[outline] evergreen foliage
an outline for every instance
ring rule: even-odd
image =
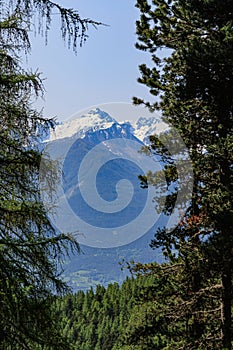
[[[161,109],[164,120],[177,129],[187,147],[193,164],[194,184],[192,199],[184,219],[177,228],[168,234],[165,230],[157,231],[152,247],[163,247],[164,253],[173,265],[181,264],[182,268],[181,280],[183,295],[179,293],[181,300],[172,314],[174,319],[182,319],[185,313],[188,325],[181,349],[232,349],[232,302],[233,202],[232,150],[233,146],[233,106],[232,102],[233,70],[232,40],[233,26],[233,5],[231,1],[203,0],[176,1],[164,0],[138,0],[136,5],[142,14],[137,24],[138,41],[137,48],[150,53],[152,60],[152,68],[145,65],[140,66],[141,77],[137,80],[148,87],[152,96],[158,99],[149,103],[134,97],[135,104],[143,104],[152,110]],[[165,171],[168,182],[176,184],[177,176],[169,162]],[[160,154],[158,140],[151,136],[151,145],[147,151]],[[167,49],[165,58],[161,58],[158,53],[160,49]],[[168,201],[165,211],[169,210],[173,201]],[[152,183],[159,187],[159,181],[155,184],[151,178]],[[146,178],[147,184],[150,182],[150,178]],[[172,254],[175,247],[176,255]]]
[[[127,278],[120,288],[117,283],[108,285],[107,289],[98,285],[95,290],[91,289],[85,293],[82,290],[74,294],[67,295],[62,298],[58,298],[54,304],[54,317],[58,322],[65,337],[67,337],[73,349],[92,350],[113,350],[126,349],[124,342],[132,337],[134,345],[139,338],[144,345],[145,339],[141,337],[142,333],[140,324],[143,320],[143,329],[146,334],[147,332],[148,342],[150,341],[150,334],[148,331],[151,326],[151,320],[149,319],[152,315],[149,311],[155,311],[155,307],[152,304],[148,306],[148,312],[149,318],[145,320],[147,310],[143,304],[143,308],[140,302],[142,296],[150,288],[149,293],[152,294],[151,287],[158,287],[158,282],[154,276],[146,278],[139,276],[136,278]],[[145,349],[145,344],[144,347],[131,347],[138,349]],[[160,326],[156,330],[159,338]],[[155,344],[156,340],[150,342]],[[155,331],[153,323],[153,333]],[[155,314],[154,318],[158,316]]]
[[[216,278],[216,285],[208,289],[210,282],[206,281],[204,288],[193,299],[193,274],[186,271],[187,265],[180,260],[179,262],[158,264],[154,263],[143,265],[139,263],[135,266],[129,265],[135,277],[127,278],[121,286],[117,284],[111,284],[106,288],[99,286],[86,292],[80,291],[74,294],[68,294],[61,298],[57,298],[53,305],[53,318],[56,319],[63,335],[67,340],[71,349],[76,350],[80,349],[85,350],[89,349],[94,350],[141,350],[198,349],[221,349],[217,337],[209,340],[208,336],[219,324],[217,317],[212,317],[213,310],[219,311],[220,289],[220,280]],[[196,327],[194,307],[196,303],[195,298],[199,300],[205,313],[201,313],[203,323],[198,325],[202,327],[202,337],[197,340],[194,334]],[[197,267],[192,262],[193,254],[191,260],[191,266]]]
[[[45,32],[50,28],[52,9],[58,10],[61,16],[62,23],[61,28],[62,36],[68,39],[68,44],[72,43],[74,50],[79,40],[81,44],[86,37],[86,31],[88,23],[96,24],[92,21],[80,18],[77,12],[65,9],[50,1],[13,0],[0,2],[0,114],[1,118],[0,135],[0,330],[0,349],[69,349],[66,341],[57,330],[55,321],[51,318],[50,307],[55,293],[63,294],[67,291],[67,287],[60,277],[62,256],[70,248],[77,251],[79,247],[77,242],[71,236],[63,234],[57,235],[48,219],[47,214],[40,197],[39,184],[39,174],[41,158],[41,153],[38,147],[41,134],[49,127],[53,125],[53,121],[45,118],[33,108],[30,101],[44,91],[38,73],[28,72],[23,69],[20,61],[22,54],[27,53],[30,48],[28,33],[33,25],[32,18],[37,18],[39,22],[39,30],[45,27]],[[54,179],[48,179],[52,184]]]

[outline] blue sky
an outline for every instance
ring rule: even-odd
[[[45,47],[45,39],[38,36],[32,36],[32,52],[28,59],[29,66],[40,71],[45,79],[44,83],[46,91],[44,100],[36,105],[44,108],[44,114],[49,117],[56,117],[60,120],[65,120],[81,110],[98,104],[116,102],[131,102],[133,96],[149,98],[146,87],[136,82],[139,75],[138,65],[145,62],[149,62],[149,55],[139,51],[134,47],[136,41],[135,22],[139,17],[139,12],[135,7],[135,2],[131,0],[119,0],[115,1],[105,0],[67,0],[61,1],[66,7],[78,9],[81,16],[105,23],[110,26],[95,29],[90,27],[88,32],[89,38],[82,48],[78,49],[77,55],[67,49],[67,45],[62,41],[59,29],[59,16],[54,16],[54,23],[48,37],[48,45]]]

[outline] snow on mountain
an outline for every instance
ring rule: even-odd
[[[56,219],[55,226],[63,232],[79,232],[78,240],[85,254],[80,254],[78,262],[73,255],[65,267],[66,277],[75,289],[80,288],[80,278],[72,278],[81,275],[86,276],[81,288],[88,288],[91,280],[95,285],[99,282],[107,284],[113,281],[119,282],[122,277],[119,273],[119,269],[116,262],[124,258],[126,262],[135,259],[148,263],[156,253],[149,248],[149,243],[153,237],[157,227],[164,227],[166,220],[165,216],[155,217],[154,203],[149,196],[148,190],[140,187],[140,181],[137,175],[145,173],[149,169],[155,169],[158,163],[146,155],[141,164],[137,162],[144,156],[137,152],[151,133],[160,132],[164,127],[162,122],[157,118],[140,118],[134,122],[118,122],[105,112],[97,108],[82,116],[71,119],[55,127],[55,131],[51,131],[51,136],[47,151],[53,159],[58,159],[62,162],[62,180],[61,185],[62,193],[58,192],[56,197],[61,199],[60,205],[55,206],[59,211],[51,215],[52,220]],[[93,157],[85,157],[93,151],[92,156],[95,151],[95,146],[99,146],[98,155],[93,162]],[[98,196],[96,201],[96,192],[92,191],[91,182],[94,173],[94,187],[97,191]],[[135,141],[136,152],[125,139]],[[81,166],[85,166],[84,177],[80,173]],[[96,165],[101,162],[102,166],[95,173]],[[88,194],[88,198],[91,202],[86,201],[83,193]],[[160,252],[156,250],[157,258],[161,260]],[[117,245],[117,249],[105,250]],[[97,210],[92,203],[98,203]],[[124,229],[128,232],[124,235],[121,235]],[[100,208],[106,209],[106,201],[109,212]],[[118,139],[119,142],[114,143],[114,139]],[[137,218],[142,215],[138,223]]]
[[[144,117],[141,117],[136,121],[118,122],[107,113],[97,108],[77,118],[74,118],[57,125],[54,131],[51,131],[50,141],[61,139],[74,136],[80,138],[84,138],[87,132],[94,132],[98,130],[102,130],[107,129],[114,124],[125,127],[128,126],[128,130],[136,137],[143,142],[147,143],[150,135],[154,134],[158,134],[164,131],[168,128],[166,124],[156,117],[152,117],[148,118]]]
[[[141,117],[136,121],[131,123],[134,129],[134,134],[137,138],[145,143],[149,142],[148,141],[149,136],[155,134],[159,134],[164,131],[168,128],[168,126],[158,118],[154,117],[147,118],[145,117]]]
[[[50,141],[71,137],[75,135],[79,138],[84,138],[87,131],[94,131],[108,128],[118,121],[112,118],[109,114],[103,111],[98,108],[92,110],[88,113],[83,115],[80,117],[71,119],[57,126],[51,133]]]

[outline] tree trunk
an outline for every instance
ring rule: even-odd
[[[232,313],[231,309],[232,289],[231,268],[231,262],[226,255],[223,258],[222,285],[222,306],[221,310],[222,326],[222,345],[224,349],[230,350],[232,349],[231,342],[231,325]]]

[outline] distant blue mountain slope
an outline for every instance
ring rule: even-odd
[[[143,144],[143,140],[148,138],[148,130],[154,130],[160,126],[158,120],[148,120],[148,124],[143,118],[133,125],[129,122],[119,123],[104,112],[97,109],[82,117],[75,119],[58,126],[51,138],[51,147],[55,155],[59,158],[65,149],[65,154],[62,166],[62,186],[66,200],[71,212],[83,225],[76,224],[75,229],[80,232],[80,236],[76,236],[81,243],[82,254],[75,256],[71,255],[71,260],[64,263],[64,279],[75,289],[86,289],[93,285],[100,283],[105,285],[113,281],[122,282],[128,272],[120,270],[119,262],[123,259],[145,262],[155,261],[162,262],[162,256],[159,250],[154,251],[148,246],[157,228],[165,225],[167,218],[163,215],[157,216],[152,199],[150,199],[148,189],[141,189],[138,175],[143,175],[146,169],[154,170],[155,164],[151,159],[148,164],[148,157],[140,155],[138,151]],[[64,223],[67,219],[68,229],[71,216],[66,216],[66,211],[61,210],[60,221]],[[93,175],[94,173],[95,188],[100,199],[96,201],[96,192],[91,188]],[[84,240],[82,235],[86,235],[88,243],[88,237],[95,237],[89,241],[93,244],[83,244]],[[119,242],[118,247],[113,238],[119,234]],[[120,235],[120,231],[123,226],[124,236]],[[150,213],[144,209],[150,205]],[[100,163],[100,168],[96,167],[96,163]],[[86,201],[85,192],[90,202]],[[100,245],[96,244],[99,236]],[[134,136],[139,135],[141,140]],[[89,203],[98,203],[93,206]],[[79,177],[82,169],[83,175]],[[120,197],[122,202],[118,203]]]

